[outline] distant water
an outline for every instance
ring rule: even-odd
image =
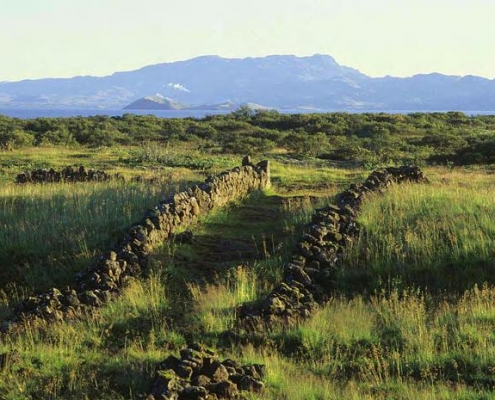
[[[214,110],[216,111],[188,110],[122,110],[100,109],[20,109],[0,109],[0,115],[23,119],[33,119],[41,117],[75,117],[80,116],[84,117],[101,115],[106,116],[121,116],[125,114],[144,115],[152,115],[163,118],[184,118],[189,117],[198,118],[202,118],[208,115],[228,114],[231,111]]]
[[[84,117],[100,115],[107,116],[121,116],[125,114],[146,115],[152,115],[163,118],[185,118],[189,117],[196,118],[202,118],[208,115],[225,115],[232,111],[218,110],[124,110],[94,109],[27,109],[0,109],[0,115],[23,119],[33,119],[41,117],[73,117],[80,116]],[[400,114],[406,114],[416,112],[447,112],[445,111],[400,110],[352,110],[345,112],[354,113],[377,113]],[[314,113],[343,112],[343,110],[321,110],[317,111],[311,110],[306,111],[300,110],[284,110],[280,113]],[[482,115],[495,115],[495,111],[463,111],[467,116]]]

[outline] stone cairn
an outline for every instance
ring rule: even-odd
[[[330,205],[324,208],[316,210],[310,223],[305,226],[304,233],[297,244],[291,260],[284,267],[284,279],[262,302],[254,305],[246,304],[240,307],[239,313],[238,326],[250,331],[260,331],[267,328],[276,321],[283,321],[290,323],[309,316],[314,309],[327,301],[334,285],[338,263],[341,259],[346,246],[359,232],[356,216],[366,195],[372,192],[381,192],[390,185],[405,182],[428,182],[419,167],[409,166],[396,167],[375,171],[367,178],[363,184],[354,184],[338,196],[338,205]]]
[[[194,344],[180,351],[180,358],[171,355],[158,365],[148,400],[188,400],[241,399],[243,390],[260,394],[264,388],[262,380],[265,374],[265,366],[260,364],[248,365],[241,365],[237,362],[229,359],[220,362],[214,352],[198,344]]]
[[[75,285],[61,290],[55,288],[36,296],[32,296],[21,302],[15,307],[12,320],[2,322],[2,332],[8,332],[15,323],[37,318],[47,321],[56,321],[81,315],[95,307],[99,307],[117,295],[130,277],[138,277],[146,270],[150,251],[156,243],[169,239],[175,232],[196,222],[198,217],[207,214],[214,208],[222,206],[233,200],[244,197],[254,190],[260,190],[268,186],[270,181],[269,161],[263,161],[254,166],[249,157],[245,157],[242,166],[223,172],[216,176],[207,178],[204,182],[163,201],[157,206],[147,211],[144,217],[130,228],[124,238],[101,256],[95,263],[77,274]]]
[[[17,175],[15,183],[19,184],[36,183],[49,183],[72,182],[102,182],[114,179],[123,179],[123,177],[119,174],[112,175],[100,170],[87,169],[83,166],[76,168],[69,166],[60,171],[60,172],[53,169],[37,169],[29,172],[25,172]]]

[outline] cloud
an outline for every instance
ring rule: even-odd
[[[186,88],[186,87],[179,83],[169,83],[167,86],[170,88],[181,91],[186,92],[190,92],[190,90]]]

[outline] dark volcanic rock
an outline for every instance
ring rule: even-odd
[[[34,183],[75,182],[102,182],[112,180],[114,179],[123,180],[123,177],[119,174],[111,175],[103,171],[90,169],[88,170],[83,166],[76,168],[69,166],[60,171],[56,171],[52,168],[48,170],[46,169],[37,169],[29,172],[25,172],[17,175],[15,182],[19,184]]]
[[[154,382],[152,386],[150,395],[157,399],[237,399],[240,392],[247,391],[261,393],[264,388],[263,379],[265,372],[265,366],[260,364],[242,366],[238,363],[230,359],[220,362],[212,351],[197,344],[192,345],[180,351],[180,359],[172,355],[158,365]],[[188,371],[186,378],[184,374],[184,365],[187,365]]]

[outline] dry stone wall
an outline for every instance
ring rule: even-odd
[[[391,185],[406,182],[428,182],[419,167],[404,166],[397,168],[388,168],[374,172],[361,184],[352,185],[338,196],[338,204],[316,210],[310,223],[305,226],[304,233],[297,244],[291,260],[284,266],[284,280],[261,303],[254,305],[245,305],[241,307],[239,315],[239,326],[251,331],[257,331],[268,328],[274,321],[284,321],[289,322],[309,316],[312,310],[327,300],[334,286],[336,276],[337,264],[342,257],[344,250],[348,242],[359,233],[359,227],[356,221],[357,214],[366,195],[371,192],[380,192]]]
[[[165,241],[178,231],[196,222],[199,217],[208,214],[212,209],[223,206],[233,200],[247,196],[250,192],[268,187],[270,180],[270,168],[268,160],[253,165],[249,157],[245,157],[241,166],[209,178],[204,182],[161,202],[159,205],[148,211],[142,219],[130,228],[124,238],[98,259],[94,264],[77,274],[75,283],[72,287],[61,290],[55,288],[37,296],[32,296],[15,306],[13,319],[2,324],[2,331],[8,331],[13,324],[26,319],[37,318],[50,321],[54,321],[76,316],[101,305],[107,302],[117,295],[129,277],[140,276],[147,266],[149,253],[156,243]]]
[[[55,169],[38,169],[18,174],[15,181],[17,184],[36,183],[48,183],[71,182],[102,182],[114,179],[123,179],[122,175],[116,174],[112,175],[100,170],[87,169],[83,166],[76,168],[69,166],[57,172]]]

